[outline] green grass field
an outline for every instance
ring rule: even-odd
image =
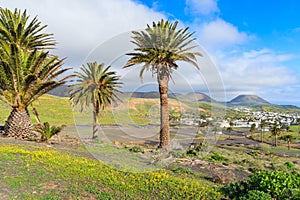
[[[203,182],[188,177],[184,175],[175,175],[168,171],[161,169],[160,171],[143,173],[122,172],[111,168],[98,161],[43,147],[39,147],[31,145],[21,145],[5,144],[0,146],[0,166],[2,175],[0,178],[0,193],[1,199],[20,199],[24,200],[39,199],[53,199],[57,200],[62,199],[191,199],[214,200],[220,198],[220,194],[217,190],[217,186],[208,185]]]

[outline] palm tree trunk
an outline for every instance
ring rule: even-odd
[[[290,150],[290,149],[291,145],[290,147],[291,142],[289,140],[288,142],[288,150]]]
[[[99,126],[98,119],[99,111],[98,113],[99,108],[98,110],[95,104],[94,106],[93,115],[93,134],[92,138],[95,139],[98,137],[98,130]]]
[[[275,139],[274,143],[275,145],[273,146],[277,146],[277,135],[276,134],[274,139]]]
[[[160,131],[160,141],[159,148],[166,148],[168,147],[170,143],[169,126],[169,122],[168,103],[168,76],[158,76],[159,87],[160,97],[160,118],[161,122]]]
[[[31,138],[32,134],[31,133],[32,129],[32,125],[29,113],[27,108],[23,109],[21,109],[13,108],[5,124],[4,129],[4,135],[5,135],[9,137],[13,137],[19,139],[27,140]]]
[[[261,130],[261,143],[263,143],[263,130]]]

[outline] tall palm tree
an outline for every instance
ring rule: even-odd
[[[280,125],[275,123],[272,128],[271,131],[271,133],[274,137],[274,146],[275,146],[279,145],[277,143],[277,138],[280,134],[281,133],[280,126]]]
[[[196,55],[201,56],[200,52],[192,52],[191,50],[197,46],[191,46],[191,43],[196,39],[192,37],[195,32],[189,33],[188,28],[182,29],[177,29],[178,22],[172,23],[169,21],[164,21],[163,19],[156,23],[154,21],[152,27],[148,24],[145,31],[133,31],[132,42],[137,46],[132,53],[126,54],[131,57],[125,65],[124,68],[135,65],[142,64],[140,75],[142,81],[143,71],[151,71],[152,75],[156,74],[159,87],[160,99],[160,118],[161,122],[160,133],[160,148],[167,148],[170,142],[169,130],[168,97],[168,84],[172,74],[172,72],[178,68],[177,61],[184,61],[190,63],[198,69],[200,69],[196,61]]]
[[[76,82],[73,86],[73,88],[70,93],[70,98],[72,102],[73,106],[79,104],[81,112],[82,110],[91,105],[93,106],[93,138],[98,138],[98,117],[101,109],[103,110],[109,106],[110,106],[112,102],[118,99],[116,93],[120,92],[117,88],[121,87],[122,82],[119,82],[120,76],[117,76],[115,71],[110,71],[110,66],[106,67],[105,68],[104,63],[99,64],[96,62],[91,63],[87,63],[87,66],[83,65],[80,69],[81,72],[76,72],[74,73],[77,78]]]
[[[0,99],[11,106],[12,110],[4,126],[5,135],[12,137],[23,139],[29,139],[32,126],[30,117],[27,109],[29,105],[39,97],[54,88],[65,83],[68,77],[59,78],[67,69],[62,69],[63,61],[56,56],[51,55],[43,50],[54,45],[53,39],[51,38],[51,34],[40,34],[45,26],[41,27],[36,18],[27,25],[28,17],[26,11],[22,13],[16,9],[14,13],[7,9],[0,9]]]
[[[261,141],[263,144],[263,135],[264,129],[266,125],[266,120],[261,120],[260,123],[261,134],[260,132]]]

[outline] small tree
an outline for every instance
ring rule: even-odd
[[[292,141],[293,141],[297,138],[295,137],[294,136],[289,134],[290,135],[285,135],[280,137],[279,139],[283,140],[288,143],[288,149],[290,150],[291,145]]]
[[[228,127],[227,130],[229,133],[229,138],[231,138],[231,133],[233,129],[232,127]]]
[[[231,121],[229,123],[230,127],[227,128],[227,130],[229,133],[229,139],[231,137],[231,133],[233,130],[234,123]]]
[[[256,124],[254,123],[252,123],[251,126],[250,131],[252,135],[255,131],[256,129]]]

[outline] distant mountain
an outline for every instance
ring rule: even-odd
[[[169,93],[168,96],[171,99],[176,99],[192,101],[205,102],[217,102],[211,98],[207,95],[202,93],[191,93],[185,94],[173,93]],[[121,95],[122,98],[159,98],[159,92],[153,91],[149,92],[135,92],[129,93],[131,92],[126,92]]]
[[[207,95],[203,93],[197,92],[193,93],[189,93],[184,95],[182,95],[182,99],[183,98],[187,100],[193,101],[204,102],[211,102],[215,103],[218,102]]]
[[[270,110],[277,110],[277,109],[290,111],[299,110],[300,108],[296,106],[290,105],[274,105],[270,103],[264,99],[256,95],[240,95],[236,97],[230,101],[226,103],[218,102],[207,95],[199,92],[182,94],[176,93],[169,93],[168,96],[171,99],[185,100],[190,101],[197,102],[218,103],[226,105],[231,107],[238,106],[247,106],[255,108]],[[159,92],[155,91],[148,92],[124,92],[118,95],[120,99],[127,98],[142,98],[146,99],[159,98]],[[63,85],[51,90],[48,94],[60,97],[69,97],[69,91],[71,90],[71,86]],[[264,106],[264,108],[261,107]]]
[[[272,105],[269,102],[260,97],[256,95],[240,95],[236,97],[226,104],[229,106],[247,106],[264,105]]]
[[[60,85],[62,86],[57,86],[59,87],[55,88],[48,92],[48,94],[60,97],[67,97],[71,96],[69,94],[69,92],[72,88],[70,86],[64,85]]]

